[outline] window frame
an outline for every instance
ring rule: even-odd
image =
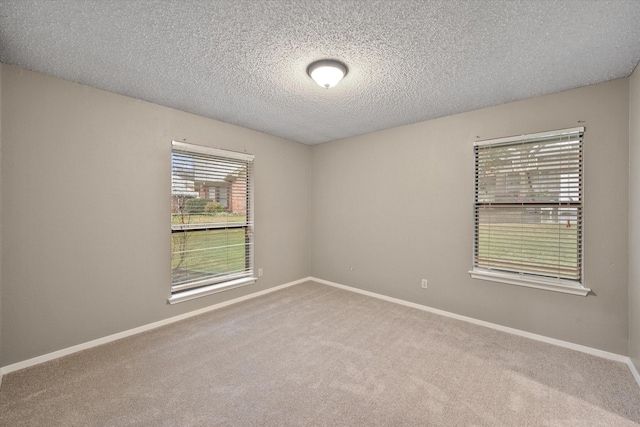
[[[247,168],[246,189],[246,213],[244,222],[213,224],[174,224],[170,223],[170,239],[174,239],[172,234],[182,232],[188,233],[202,231],[237,229],[245,229],[245,271],[207,278],[200,280],[194,280],[176,285],[171,281],[168,302],[173,304],[256,283],[257,279],[254,274],[254,174],[253,170],[254,162],[254,155],[187,143],[173,140],[171,144],[171,197],[174,198],[173,183],[173,171],[174,165],[173,156],[176,152],[221,159],[245,163]],[[170,266],[173,263],[173,252],[172,253]]]
[[[472,259],[472,268],[469,272],[471,278],[558,292],[576,295],[585,296],[591,291],[584,286],[584,250],[580,249],[580,280],[572,280],[518,271],[511,271],[503,269],[482,267],[477,265],[477,256],[479,225],[479,205],[485,205],[478,200],[479,157],[476,147],[481,146],[504,146],[539,142],[545,139],[556,137],[560,138],[564,135],[580,133],[580,144],[582,156],[580,158],[580,200],[579,205],[581,214],[584,215],[584,137],[585,127],[573,128],[494,139],[475,141],[473,145],[474,149],[474,163],[475,169],[473,213],[474,217],[474,229]],[[579,242],[584,242],[584,222],[582,217],[579,231],[580,235]],[[502,205],[523,206],[529,206],[528,202],[519,202],[501,203]]]

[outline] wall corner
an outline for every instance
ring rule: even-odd
[[[629,78],[629,248],[628,255],[630,260],[629,265],[628,283],[629,291],[629,335],[628,350],[630,359],[636,371],[640,371],[640,265],[631,261],[640,257],[640,67],[638,65]]]

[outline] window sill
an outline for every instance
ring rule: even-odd
[[[566,280],[531,276],[512,273],[491,271],[491,270],[474,269],[469,272],[470,276],[475,279],[491,281],[533,288],[546,290],[570,294],[582,296],[586,296],[591,290],[584,287],[578,283]]]
[[[214,284],[172,294],[168,300],[169,304],[174,304],[213,294],[231,289],[248,285],[254,283],[257,279],[253,277],[247,277],[243,278]]]

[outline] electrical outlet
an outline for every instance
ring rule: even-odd
[[[421,286],[423,289],[427,289],[428,280],[426,279],[422,279]]]
[[[264,269],[260,268],[258,270],[258,277],[262,277],[263,275],[263,270]]]

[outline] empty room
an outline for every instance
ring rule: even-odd
[[[213,0],[0,0],[0,426],[543,426],[640,426],[640,66],[640,2],[635,0]]]

